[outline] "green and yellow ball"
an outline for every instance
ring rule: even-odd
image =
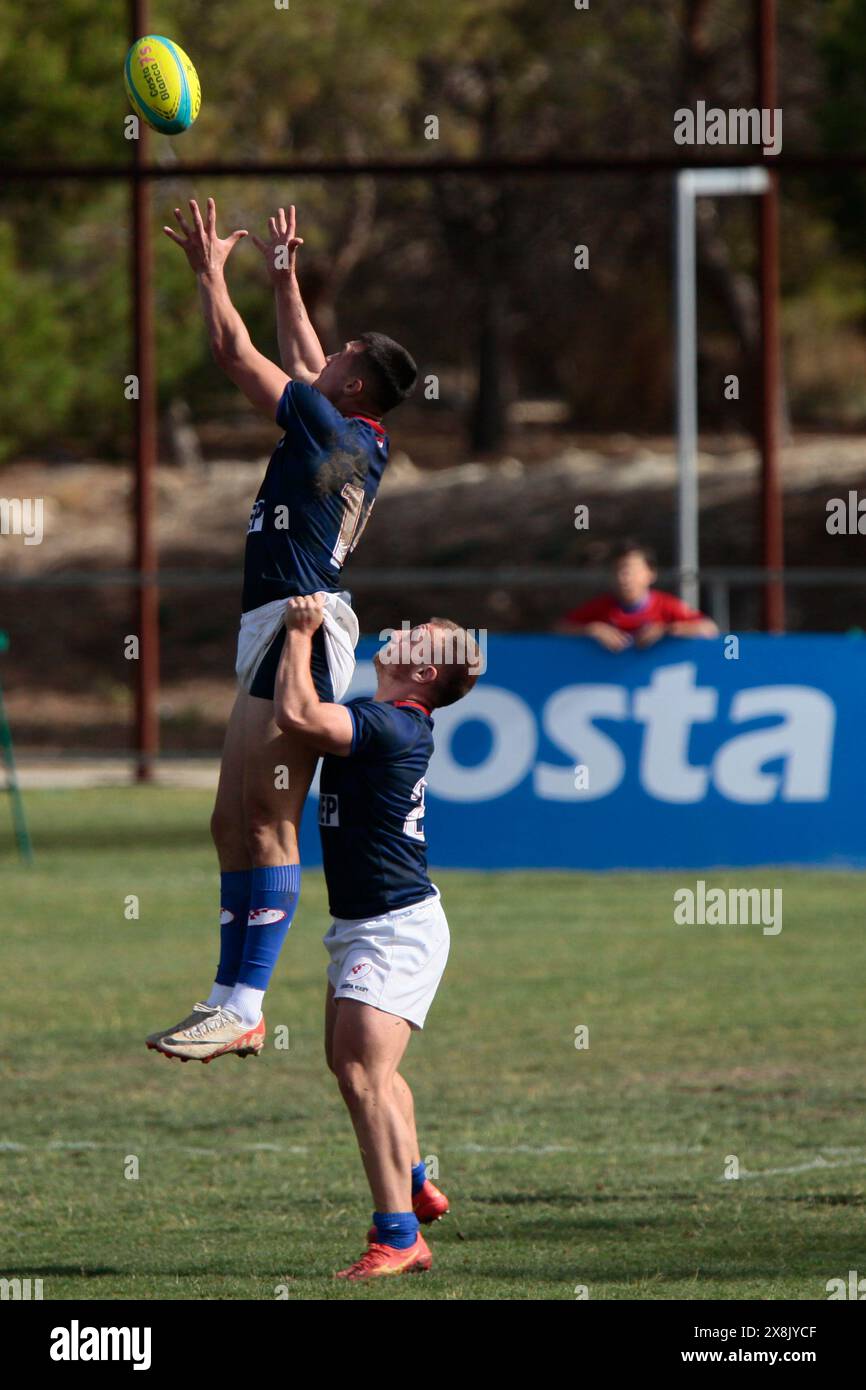
[[[178,134],[188,129],[198,115],[201,102],[201,90],[196,70],[186,53],[170,39],[156,35],[148,35],[137,40],[127,54],[124,70],[126,90],[133,109],[151,128],[163,134]]]

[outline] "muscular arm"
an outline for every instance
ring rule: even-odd
[[[306,310],[296,277],[294,273],[275,284],[276,318],[281,361],[286,371],[292,376],[312,383],[319,375],[326,362],[325,355]]]
[[[351,715],[344,706],[320,701],[314,685],[310,669],[313,633],[321,622],[321,594],[289,601],[287,612],[287,632],[276,678],[274,696],[274,716],[279,728],[300,738],[318,752],[347,756],[351,751],[354,730]]]
[[[203,220],[197,202],[190,200],[193,225],[188,224],[177,207],[174,212],[182,233],[165,226],[164,233],[183,250],[197,278],[201,302],[215,360],[255,407],[273,419],[288,378],[286,373],[256,350],[240,315],[232,303],[225,280],[224,267],[229,255],[238,241],[247,235],[246,230],[237,230],[222,240],[216,233],[216,212],[214,200],[209,198],[207,204],[207,225]]]
[[[254,406],[273,419],[289,377],[284,371],[255,348],[243,320],[231,300],[222,269],[204,271],[198,275],[200,299],[215,361]]]
[[[296,214],[294,206],[289,206],[288,213],[281,207],[269,221],[270,240],[266,242],[253,235],[253,241],[264,257],[266,268],[274,290],[280,359],[285,370],[292,378],[313,383],[325,365],[326,357],[306,310],[296,275],[296,260],[298,248],[303,244],[303,239],[296,236]]]

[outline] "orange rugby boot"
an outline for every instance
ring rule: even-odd
[[[423,1185],[413,1197],[413,1212],[421,1224],[428,1224],[441,1219],[449,1212],[449,1202],[447,1196],[428,1179],[425,1179]]]
[[[419,1232],[413,1245],[406,1249],[398,1249],[371,1241],[360,1258],[350,1266],[336,1273],[334,1277],[354,1281],[426,1271],[432,1266],[432,1255],[423,1237]]]

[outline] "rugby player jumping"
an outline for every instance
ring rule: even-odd
[[[239,690],[228,724],[211,827],[221,870],[221,946],[215,981],[208,995],[178,1025],[149,1035],[146,1045],[170,1055],[207,1061],[230,1052],[243,1056],[260,1052],[264,1041],[263,998],[297,904],[301,884],[297,832],[318,755],[306,741],[279,726],[274,717],[274,684],[285,636],[284,611],[288,597],[324,592],[323,618],[310,649],[310,676],[320,701],[340,700],[351,680],[358,626],[347,595],[340,592],[340,570],[362,533],[387,462],[389,445],[381,417],[411,393],[418,372],[408,352],[382,333],[364,333],[327,358],[307,315],[296,279],[297,238],[294,207],[270,219],[270,241],[254,240],[265,260],[275,293],[281,368],[257,351],[230,297],[223,272],[229,254],[247,232],[239,229],[223,239],[217,235],[215,201],[208,198],[206,218],[191,199],[192,225],[175,209],[180,231],[163,230],[184,252],[197,279],[202,308],[216,362],[256,408],[275,420],[284,433],[272,456],[251,513],[246,544],[241,622],[236,666]]]

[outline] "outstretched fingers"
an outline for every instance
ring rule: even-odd
[[[179,207],[174,208],[175,217],[186,237],[189,238],[192,236],[192,230],[186,221]]]
[[[205,231],[204,225],[200,210],[195,199],[189,199],[189,205],[192,213],[196,231],[197,231],[202,239],[204,239]]]

